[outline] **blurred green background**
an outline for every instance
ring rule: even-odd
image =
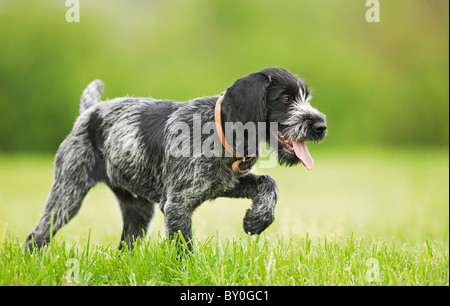
[[[80,23],[67,23],[65,0],[0,0],[0,243],[7,233],[13,233],[21,242],[39,220],[52,180],[52,159],[60,143],[70,131],[78,113],[80,95],[90,81],[98,77],[105,82],[104,99],[128,95],[185,101],[192,98],[220,93],[240,77],[270,66],[283,67],[305,79],[313,90],[312,104],[327,115],[329,133],[322,144],[309,146],[317,166],[307,173],[301,166],[292,168],[257,169],[258,173],[270,174],[278,181],[281,193],[276,212],[277,220],[265,233],[328,234],[332,233],[366,235],[420,241],[427,238],[448,242],[449,212],[448,146],[449,142],[449,0],[380,0],[380,23],[367,23],[365,0],[226,0],[80,1]],[[109,242],[120,237],[121,219],[119,209],[111,209],[114,196],[102,185],[90,192],[79,215],[62,231],[78,240],[93,227],[93,240]],[[221,199],[215,203],[203,205],[195,216],[194,231],[198,237],[213,235],[217,229],[224,236],[242,234],[242,219],[250,201]],[[157,213],[155,229],[162,230],[162,215]]]
[[[176,0],[130,1],[80,0],[80,23],[68,23],[65,18],[67,8],[64,0],[3,1],[0,6],[0,152],[28,151],[53,153],[70,130],[78,113],[79,98],[83,89],[93,78],[101,78],[105,83],[104,98],[128,95],[185,100],[200,96],[218,94],[232,84],[235,79],[266,67],[281,66],[305,79],[313,90],[313,105],[327,114],[329,130],[326,146],[422,146],[447,147],[449,136],[449,109],[448,0],[398,0],[380,1],[380,23],[368,23],[365,18],[367,8],[364,0],[274,1],[249,0],[187,1]]]

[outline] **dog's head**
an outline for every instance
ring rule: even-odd
[[[301,161],[309,170],[314,164],[305,142],[310,141],[320,142],[326,136],[327,130],[325,115],[310,105],[311,93],[305,82],[286,70],[279,68],[268,68],[239,79],[227,89],[222,108],[228,121],[245,123],[252,122],[256,125],[260,122],[266,122],[266,141],[271,138],[277,141],[270,141],[277,144],[275,149],[278,153],[278,160],[280,164],[289,166],[296,165]],[[279,130],[270,132],[270,122],[276,122]]]

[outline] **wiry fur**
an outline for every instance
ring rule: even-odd
[[[117,197],[123,216],[123,232],[122,239],[131,249],[133,240],[142,237],[153,215],[155,203],[159,203],[160,208],[164,215],[166,229],[171,239],[179,230],[188,242],[192,236],[192,213],[202,202],[220,197],[248,198],[253,201],[252,208],[247,211],[243,223],[245,232],[258,235],[273,222],[275,206],[279,196],[278,186],[272,177],[250,173],[237,174],[232,171],[233,157],[225,157],[223,146],[212,146],[213,151],[223,158],[207,157],[202,154],[194,154],[195,148],[191,146],[187,157],[176,157],[168,153],[178,134],[173,127],[180,122],[187,124],[192,132],[194,115],[200,118],[202,122],[213,122],[215,104],[219,96],[204,97],[181,103],[169,100],[157,100],[150,98],[119,98],[99,103],[104,84],[96,79],[84,90],[80,103],[80,114],[70,134],[59,147],[55,160],[55,177],[43,214],[37,226],[27,239],[28,247],[40,247],[49,241],[52,215],[53,217],[53,235],[72,218],[76,215],[87,192],[98,182],[106,183]],[[237,80],[227,91],[222,104],[222,122],[267,122],[279,122],[279,134],[295,140],[321,140],[326,132],[314,130],[314,122],[325,122],[325,116],[309,105],[310,92],[305,83],[284,69],[269,68]],[[274,150],[278,151],[279,163],[287,165],[296,165],[299,161],[296,156],[283,151],[279,144]],[[250,168],[255,164],[258,156],[243,163],[241,167]],[[286,103],[279,100],[282,95],[292,96],[292,103]],[[210,135],[194,135],[190,137],[201,137],[202,144]],[[267,131],[267,137],[275,137]]]

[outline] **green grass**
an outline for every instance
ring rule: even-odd
[[[158,212],[149,229],[149,238],[140,242],[134,251],[117,252],[122,223],[120,213],[110,191],[104,186],[98,186],[89,193],[78,215],[56,235],[50,245],[37,253],[23,255],[23,242],[40,217],[52,179],[52,158],[48,156],[0,156],[0,285],[282,285],[448,285],[449,266],[448,262],[449,198],[448,150],[398,150],[390,151],[374,149],[344,150],[323,152],[322,148],[311,145],[310,150],[317,164],[312,171],[306,171],[303,167],[289,168],[256,169],[258,173],[270,174],[278,182],[281,194],[276,210],[276,221],[259,237],[248,237],[242,231],[242,219],[250,204],[247,200],[220,199],[203,205],[194,214],[195,252],[177,259],[177,249],[163,237],[162,214]]]
[[[18,242],[8,242],[2,245],[0,261],[0,285],[208,285],[418,285],[448,285],[448,253],[440,243],[428,241],[417,246],[396,241],[378,241],[369,237],[356,239],[352,236],[316,239],[280,235],[275,239],[246,237],[245,239],[219,239],[216,235],[203,242],[196,240],[194,254],[182,254],[182,260],[177,255],[177,247],[160,237],[144,241],[132,251],[119,252],[115,247],[86,244],[83,248],[76,245],[67,246],[66,242],[55,242],[38,253],[23,255],[22,243]]]

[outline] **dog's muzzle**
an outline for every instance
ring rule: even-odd
[[[314,167],[314,161],[310,153],[306,144],[306,141],[321,141],[325,136],[327,132],[327,126],[326,122],[322,116],[314,118],[315,119],[302,120],[300,124],[296,124],[292,125],[283,131],[279,131],[278,135],[274,135],[278,140],[278,142],[284,152],[296,156],[309,171]]]
[[[313,124],[313,130],[319,135],[317,136],[324,134],[325,130],[326,132],[327,127],[326,123],[322,121],[319,121]]]

